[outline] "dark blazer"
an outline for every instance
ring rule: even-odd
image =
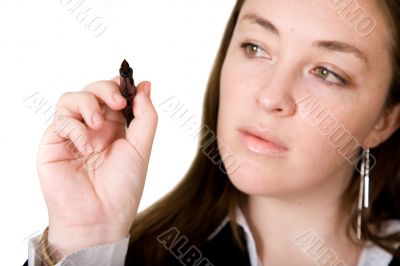
[[[247,250],[241,251],[234,243],[230,228],[229,223],[225,223],[227,224],[220,230],[216,236],[209,241],[207,243],[200,251],[202,255],[203,259],[201,264],[196,264],[196,266],[250,266],[249,254],[248,254]],[[128,252],[125,263],[125,265],[140,266],[144,265],[140,254],[136,256],[133,252]],[[170,257],[166,266],[191,266],[195,264],[187,264],[170,254]],[[400,266],[400,260],[394,258],[387,266]],[[243,230],[240,226],[242,239],[244,240],[244,235]],[[24,266],[28,266],[28,260],[22,265]]]

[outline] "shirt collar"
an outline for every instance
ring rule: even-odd
[[[258,257],[254,238],[251,232],[245,217],[240,207],[238,205],[236,208],[236,220],[238,225],[241,226],[244,231],[244,234],[246,242],[246,246],[249,253],[249,257],[251,266],[261,266],[262,264]],[[230,219],[228,214],[221,223],[213,233],[208,236],[207,240],[211,240],[213,238],[225,227]]]
[[[387,266],[393,258],[393,256],[385,250],[378,246],[370,242],[363,248],[359,261],[358,266],[367,266],[371,265],[378,266]],[[240,207],[237,205],[236,212],[236,216],[237,224],[243,228],[246,241],[246,246],[249,253],[249,257],[251,266],[262,266],[262,263],[259,258],[257,254],[255,241],[253,235],[250,230],[249,226],[245,217]],[[400,230],[400,221],[396,220],[390,220],[385,226],[385,233],[390,233],[395,232]],[[230,219],[228,214],[214,232],[208,236],[207,240],[211,240],[213,238],[224,228]]]

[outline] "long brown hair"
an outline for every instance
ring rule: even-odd
[[[246,201],[247,195],[238,190],[230,181],[221,160],[216,139],[219,96],[220,73],[235,26],[242,6],[245,0],[237,0],[227,24],[207,85],[203,107],[202,122],[197,153],[188,171],[179,184],[169,193],[138,215],[130,230],[131,237],[126,262],[134,261],[141,257],[140,265],[165,265],[168,255],[164,247],[156,240],[157,236],[173,227],[177,228],[181,234],[187,236],[191,244],[201,247],[209,236],[228,214],[231,220],[230,227],[236,243],[239,248],[244,248],[244,243],[240,240],[238,227],[236,221],[236,206]],[[372,226],[364,227],[364,237],[371,240],[393,254],[397,254],[393,243],[400,243],[400,235],[380,236],[378,230],[380,225],[387,219],[399,219],[400,208],[398,195],[400,195],[400,130],[397,130],[388,140],[370,151],[376,157],[376,164],[371,173],[371,184],[371,207],[369,212],[364,214],[364,220]],[[387,101],[387,108],[391,107],[400,102],[400,44],[399,40],[400,30],[400,11],[399,0],[385,0],[386,6],[390,15],[393,32],[393,62],[394,76]],[[344,205],[350,215],[348,231],[355,230],[357,211],[357,201],[359,177],[354,170],[354,176],[343,196]]]
[[[396,249],[400,243],[400,232],[394,232],[390,234],[383,235],[380,233],[385,223],[389,220],[400,220],[400,127],[384,142],[369,151],[374,155],[376,162],[370,173],[370,195],[371,207],[362,213],[364,224],[362,230],[363,238],[371,241],[389,252],[400,259],[400,250]],[[393,110],[396,105],[400,104],[400,4],[399,0],[387,0],[383,1],[377,1],[384,13],[387,14],[387,21],[390,26],[392,35],[391,52],[392,73],[392,78],[385,104],[385,112],[387,113]],[[348,187],[343,194],[343,204],[350,213],[350,221],[347,229],[347,233],[354,242],[352,231],[353,233],[356,229],[357,205],[357,198],[359,190],[360,175],[354,170],[353,177]]]

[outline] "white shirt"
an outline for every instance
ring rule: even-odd
[[[111,266],[124,266],[125,258],[128,248],[130,236],[127,237],[118,241],[79,250],[63,258],[56,266],[78,266],[82,265],[89,266]],[[392,255],[378,246],[371,243],[369,243],[363,248],[358,266],[387,266],[392,259]],[[250,260],[251,266],[263,266],[257,254],[255,241],[244,215],[239,207],[237,209],[237,222],[244,230],[247,248]],[[39,247],[39,242],[41,235],[29,239],[28,245],[28,260],[29,266],[41,266],[41,255]],[[386,230],[387,233],[400,230],[400,221],[392,221],[387,225]],[[229,216],[226,216],[219,226],[207,239],[209,240],[219,233],[229,220]]]
[[[388,265],[392,259],[392,255],[383,249],[376,245],[369,242],[363,249],[357,266],[388,266]],[[237,214],[236,216],[238,225],[241,225],[244,231],[246,240],[247,249],[249,254],[251,266],[262,266],[261,260],[259,258],[257,254],[255,241],[244,215],[239,207],[237,207]],[[400,231],[400,221],[393,221],[388,224],[386,228],[386,232]],[[225,225],[229,221],[229,217],[227,216],[216,230],[210,235],[208,239],[210,239],[216,235]]]

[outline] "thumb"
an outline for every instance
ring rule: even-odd
[[[158,115],[154,107],[150,97],[151,82],[147,81],[143,81],[137,85],[136,97],[135,95],[132,105],[134,117],[129,126],[126,137],[129,142],[134,146],[143,158],[146,163],[149,159],[157,125],[158,121]]]

